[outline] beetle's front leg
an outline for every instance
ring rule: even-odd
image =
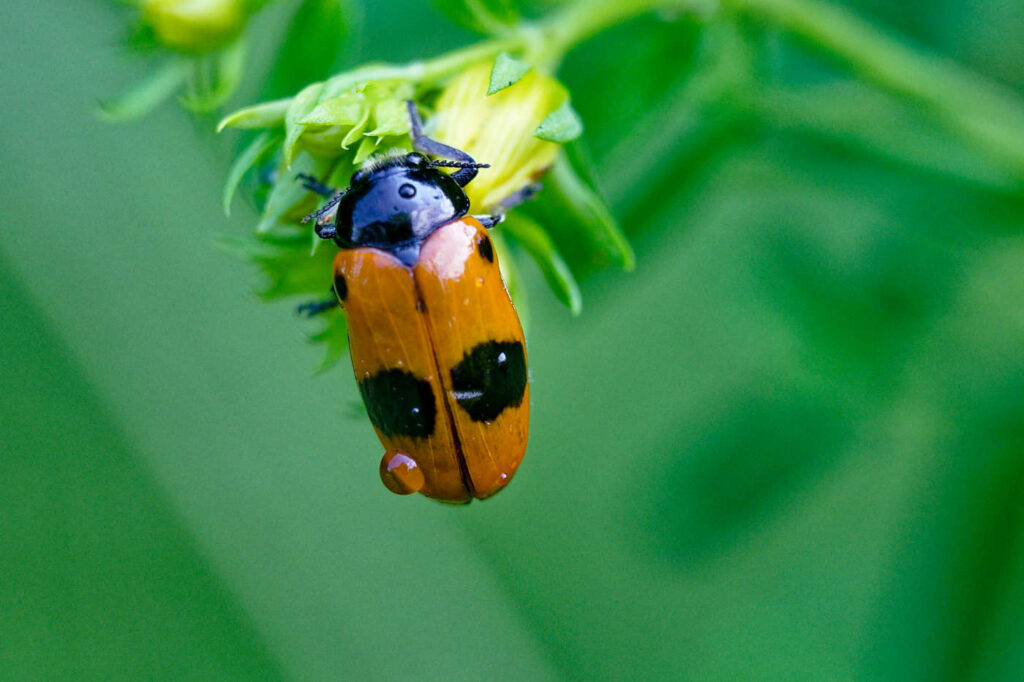
[[[473,215],[486,229],[490,229],[504,221],[506,213],[513,208],[526,201],[533,198],[540,190],[542,186],[539,182],[534,182],[526,186],[514,193],[510,195],[497,204],[494,214]]]
[[[461,187],[465,186],[477,176],[479,166],[471,156],[463,151],[432,139],[424,134],[422,121],[414,102],[408,99],[406,102],[411,124],[410,134],[413,139],[413,148],[422,153],[467,164],[466,168],[462,167],[450,176]]]

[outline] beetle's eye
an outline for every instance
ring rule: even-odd
[[[408,199],[414,197],[416,194],[416,189],[414,185],[407,183],[403,183],[399,188],[398,192],[401,197]]]
[[[351,178],[351,184],[356,185],[365,183],[368,179],[372,173],[367,169],[362,169],[353,174]]]
[[[422,167],[427,165],[428,161],[424,155],[414,152],[406,155],[406,160],[409,165],[416,167]]]

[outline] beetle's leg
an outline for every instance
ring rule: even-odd
[[[505,217],[504,213],[500,213],[496,214],[491,214],[473,215],[472,217],[479,221],[484,228],[489,230],[504,221]]]
[[[330,197],[336,192],[324,184],[311,175],[303,173],[296,174],[296,179],[304,181],[303,182],[302,186],[308,190],[316,193],[324,197]]]
[[[336,296],[332,296],[332,298],[321,301],[311,301],[297,306],[296,312],[303,317],[310,318],[320,315],[340,305]]]
[[[499,224],[505,219],[505,214],[514,207],[532,198],[541,188],[541,184],[536,182],[528,185],[502,200],[496,205],[494,214],[476,215],[472,216],[477,219],[486,229],[490,229]]]
[[[525,186],[519,190],[500,201],[497,207],[497,212],[504,213],[521,204],[533,198],[539,192],[542,187],[541,183],[537,182],[533,182]]]
[[[440,158],[449,159],[466,164],[450,176],[460,187],[464,187],[475,178],[481,165],[476,163],[470,155],[463,151],[432,139],[426,136],[423,131],[423,125],[414,102],[408,99],[406,102],[411,122],[411,129],[410,133],[413,139],[413,147],[418,151]]]

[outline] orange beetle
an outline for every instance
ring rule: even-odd
[[[504,285],[487,229],[501,220],[500,216],[468,216],[469,201],[462,189],[485,164],[477,164],[467,154],[423,136],[415,110],[410,106],[416,148],[451,161],[431,161],[420,152],[372,158],[352,178],[350,188],[336,193],[305,175],[306,187],[332,197],[325,206],[306,219],[315,219],[319,237],[334,240],[341,248],[334,261],[334,292],[347,318],[352,365],[369,417],[385,450],[379,469],[384,484],[399,495],[417,492],[442,501],[464,503],[496,494],[512,479],[525,452],[528,434],[529,392],[526,352],[521,324]],[[531,187],[505,203],[505,207],[532,194]],[[436,169],[440,165],[459,169],[450,176]]]

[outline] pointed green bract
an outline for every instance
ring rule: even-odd
[[[270,192],[259,223],[256,229],[257,233],[265,233],[277,225],[282,217],[305,197],[308,192],[296,178],[298,174],[302,173],[320,177],[324,164],[316,162],[310,155],[302,153],[295,160],[293,166],[281,169],[280,176]]]
[[[319,96],[323,86],[323,83],[314,83],[301,91],[292,101],[285,115],[285,138],[283,146],[284,163],[286,167],[291,167],[295,152],[295,145],[303,131],[305,124],[301,121],[312,112],[317,105]]]
[[[496,58],[491,72],[487,95],[492,95],[516,83],[531,70],[531,65],[514,58],[505,52],[501,52]]]
[[[511,236],[526,250],[539,266],[545,279],[560,301],[568,307],[573,315],[578,315],[582,308],[582,297],[577,283],[570,269],[548,233],[535,221],[523,214],[513,214],[508,217],[502,227]]]
[[[525,333],[529,333],[529,302],[526,287],[523,285],[515,255],[504,237],[501,227],[490,232],[490,236],[500,267],[503,282],[516,309]]]
[[[242,178],[264,153],[280,142],[281,136],[268,130],[259,135],[237,156],[230,169],[223,191],[222,198],[224,211],[226,215],[230,216],[231,203],[235,192]]]
[[[364,134],[369,136],[402,135],[408,134],[410,129],[410,120],[405,101],[397,99],[385,99],[376,103],[373,107],[372,115],[374,128]]]
[[[323,344],[324,350],[324,355],[320,364],[315,370],[315,374],[321,374],[329,370],[339,363],[345,355],[348,347],[347,322],[339,307],[325,312],[318,316],[324,323],[323,328],[310,336],[310,341],[314,343]],[[332,295],[330,291],[325,295]],[[362,405],[361,401],[357,404]]]
[[[361,93],[350,90],[330,99],[323,101],[318,104],[297,122],[302,125],[320,125],[324,126],[339,125],[354,125],[364,117],[367,106],[365,99]]]
[[[183,59],[175,59],[170,61],[162,68],[155,71],[120,95],[110,100],[100,103],[99,117],[111,122],[120,122],[137,119],[149,113],[168,99],[183,86],[188,76],[190,62]]]
[[[563,151],[547,175],[547,183],[552,190],[560,195],[574,211],[580,228],[605,250],[623,270],[632,271],[635,267],[635,255],[631,246],[601,195],[587,182],[583,179]],[[583,160],[577,155],[577,165]]]
[[[286,114],[292,102],[292,98],[286,98],[262,103],[254,106],[244,108],[234,112],[221,120],[217,127],[217,133],[228,127],[243,129],[253,129],[268,128],[278,126],[284,122]]]
[[[557,143],[566,143],[579,137],[583,131],[583,123],[567,99],[563,104],[545,118],[538,127],[534,135],[540,139]]]

